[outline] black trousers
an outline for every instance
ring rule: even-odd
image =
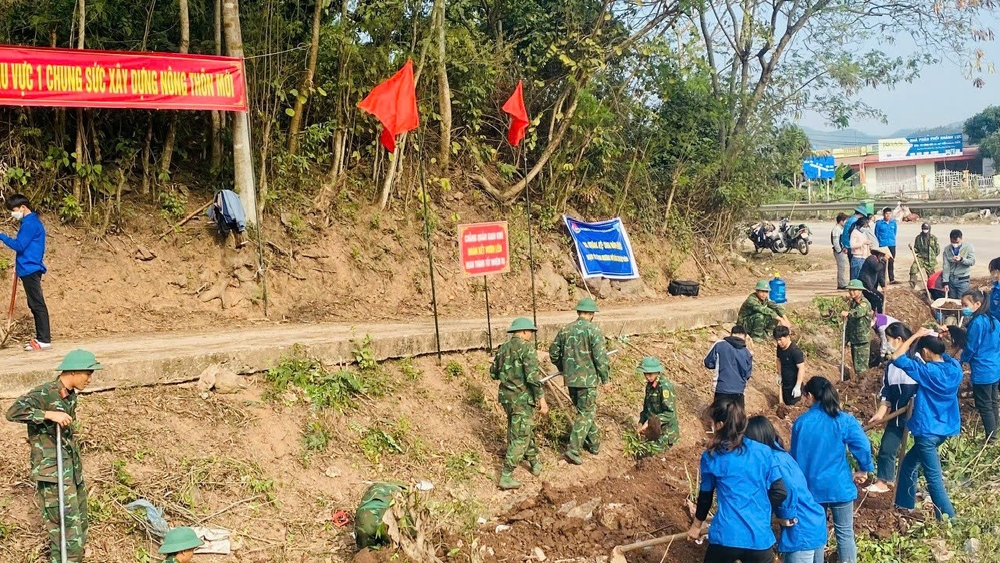
[[[759,550],[755,550],[740,548],[733,548],[713,544],[709,544],[704,561],[707,563],[734,563],[738,561],[742,563],[773,563],[775,555],[772,549]]]
[[[37,272],[20,278],[27,298],[28,307],[33,315],[36,333],[36,340],[45,343],[51,343],[49,316],[46,304],[45,303],[41,284],[42,276],[42,272]]]
[[[888,272],[889,284],[895,281],[894,265],[897,252],[897,246],[887,246],[893,259],[888,261]]]
[[[987,439],[991,441],[996,434],[998,426],[998,392],[1000,388],[1000,383],[994,382],[995,383],[982,385],[972,384],[974,403],[976,409],[981,417]]]

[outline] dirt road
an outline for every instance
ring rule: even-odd
[[[240,329],[197,332],[138,334],[56,342],[53,351],[27,353],[13,348],[0,352],[0,398],[10,398],[49,378],[65,352],[78,348],[91,349],[106,366],[93,383],[94,388],[173,382],[194,377],[211,364],[223,362],[242,374],[266,370],[299,344],[310,354],[331,364],[352,362],[356,342],[371,334],[376,355],[381,359],[432,354],[435,350],[433,318],[419,318],[410,322],[364,323],[282,324]],[[628,307],[605,307],[596,320],[609,335],[631,335],[709,326],[734,320],[739,306],[752,289],[755,280],[740,280],[730,295],[700,298],[668,298],[659,303]],[[441,319],[441,347],[444,352],[486,348],[486,318]],[[818,270],[791,275],[788,279],[788,296],[791,302],[806,301],[817,295],[836,295],[832,272]],[[559,327],[575,318],[573,311],[544,311],[537,315],[541,339],[551,339]],[[505,339],[504,332],[511,318],[493,318],[493,342],[496,347]],[[530,309],[521,313],[530,317]]]

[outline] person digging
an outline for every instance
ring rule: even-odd
[[[850,281],[847,287],[848,295],[848,310],[841,313],[841,317],[845,320],[845,341],[851,346],[852,365],[855,375],[859,376],[869,365],[870,348],[872,337],[872,309],[870,304],[864,296],[865,287],[860,280],[855,279]]]
[[[177,527],[169,530],[166,534],[158,552],[167,556],[162,563],[190,563],[193,559],[196,548],[202,546],[203,542],[197,535],[191,527]]]
[[[636,432],[646,440],[654,443],[657,451],[662,452],[672,447],[679,439],[679,426],[676,409],[676,397],[672,383],[665,376],[660,361],[654,357],[645,357],[638,366],[636,370],[644,375],[646,381],[645,396],[642,410]]]
[[[508,417],[507,431],[508,446],[498,486],[503,490],[518,489],[522,484],[513,478],[513,472],[523,459],[528,461],[532,475],[540,476],[542,466],[533,430],[536,405],[541,415],[548,413],[536,350],[531,342],[537,330],[531,320],[523,317],[514,320],[507,332],[511,335],[510,339],[500,347],[489,370],[491,378],[500,382],[498,398]]]
[[[9,421],[27,424],[28,441],[31,445],[31,477],[36,483],[36,494],[50,545],[49,562],[60,562],[61,517],[65,523],[66,562],[77,563],[83,562],[88,528],[87,492],[82,471],[80,452],[72,424],[76,419],[77,393],[88,385],[94,372],[104,368],[90,351],[75,350],[67,354],[58,368],[58,377],[33,389],[16,400],[7,411],[6,416]],[[61,516],[59,493],[60,481],[63,487],[65,509]],[[57,425],[61,431],[62,453],[57,450]],[[61,477],[57,469],[61,458],[63,470]]]
[[[581,447],[595,455],[599,454],[600,442],[600,432],[595,420],[598,384],[608,386],[610,379],[610,364],[605,345],[605,338],[599,327],[593,323],[594,314],[599,311],[595,299],[585,298],[579,301],[576,307],[578,319],[560,330],[549,349],[550,361],[563,373],[576,414],[572,427],[569,446],[565,454],[567,460],[576,465],[582,464]]]

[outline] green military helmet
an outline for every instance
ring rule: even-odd
[[[577,312],[589,312],[593,313],[600,312],[596,301],[592,298],[589,297],[581,299],[577,304],[576,309]]]
[[[102,370],[103,366],[97,361],[94,354],[86,350],[78,349],[72,351],[67,354],[57,369],[58,372],[73,371],[91,371]]]
[[[640,372],[644,374],[659,373],[663,373],[663,368],[660,362],[657,358],[648,356],[643,358],[637,369]]]
[[[191,527],[179,527],[168,530],[160,547],[158,552],[162,554],[174,554],[201,546],[203,542],[197,535]]]
[[[855,213],[867,216],[868,215],[868,211],[864,204],[858,204],[854,209]]]
[[[854,279],[849,282],[845,289],[864,290],[865,288],[862,282],[858,279]]]
[[[766,280],[759,280],[755,287],[755,291],[770,291],[770,283]]]
[[[531,320],[525,317],[515,318],[507,332],[511,333],[523,331],[537,331],[537,329]]]

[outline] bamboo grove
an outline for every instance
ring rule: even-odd
[[[529,188],[544,226],[570,207],[590,217],[622,215],[647,233],[684,232],[719,240],[729,235],[743,213],[775,190],[793,184],[803,156],[811,150],[803,131],[787,123],[804,112],[818,112],[836,126],[881,114],[858,98],[866,88],[888,88],[917,76],[922,66],[946,57],[965,66],[970,80],[981,86],[989,68],[976,44],[994,37],[982,23],[994,9],[992,2],[887,2],[856,0],[325,0],[0,0],[0,43],[94,49],[225,54],[246,57],[250,101],[249,146],[232,142],[247,132],[227,113],[0,107],[0,186],[24,191],[67,221],[87,222],[103,232],[120,227],[123,205],[157,205],[165,214],[183,214],[187,193],[232,187],[233,178],[251,173],[256,180],[264,214],[294,208],[329,214],[347,200],[391,208],[414,201],[418,158],[426,165],[430,198],[449,190],[479,190],[501,205],[513,204]],[[355,107],[371,87],[392,74],[408,57],[413,59],[422,124],[390,156],[378,146],[378,124]],[[506,119],[499,106],[521,78],[532,123],[524,146],[515,150],[505,143]]]

